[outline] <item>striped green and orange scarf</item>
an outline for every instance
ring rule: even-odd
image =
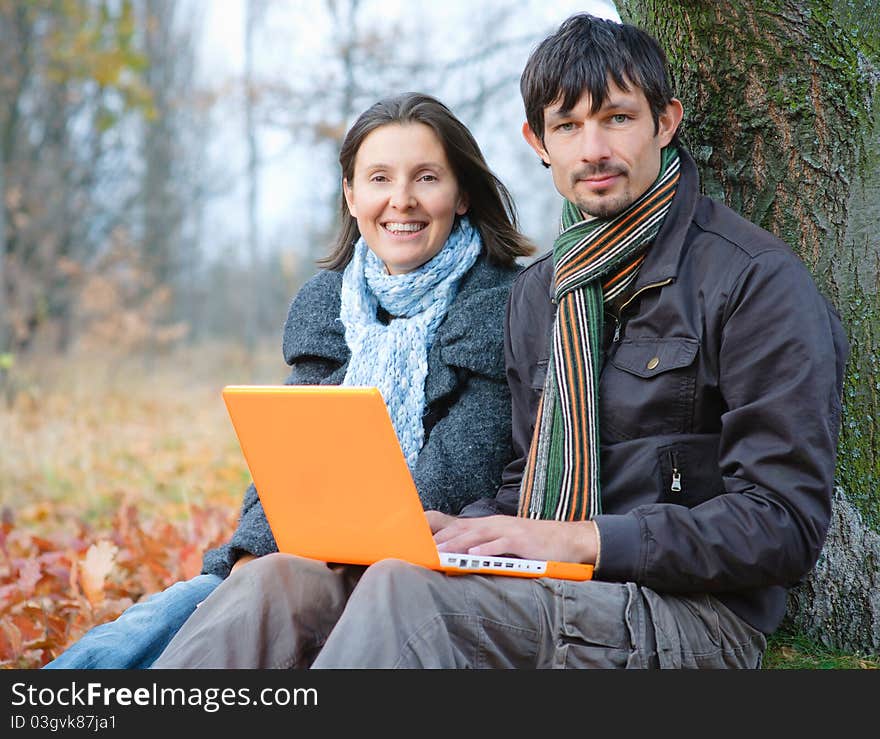
[[[604,302],[613,300],[631,285],[670,207],[679,179],[679,154],[673,145],[662,150],[660,173],[651,188],[625,210],[609,219],[591,218],[585,219],[577,207],[567,200],[563,207],[561,231],[554,244],[555,298],[558,306],[552,334],[552,350],[527,464],[522,478],[518,516],[539,519],[562,520],[587,520],[601,512],[599,464],[598,391],[603,334]]]

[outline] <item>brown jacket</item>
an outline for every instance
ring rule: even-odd
[[[602,514],[596,517],[602,543],[597,579],[635,582],[661,592],[712,593],[749,623],[767,634],[775,630],[786,610],[786,589],[810,571],[818,557],[829,524],[843,373],[848,347],[838,316],[818,290],[803,263],[781,241],[711,199],[700,196],[697,170],[690,156],[682,150],[682,176],[671,210],[619,315],[606,315],[606,356],[599,384]],[[532,264],[517,278],[509,299],[506,329],[507,376],[512,396],[514,460],[505,470],[496,498],[477,501],[462,512],[466,516],[516,512],[522,470],[530,443],[550,351],[549,339],[554,317],[552,260],[548,255]]]

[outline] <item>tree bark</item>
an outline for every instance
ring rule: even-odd
[[[852,346],[844,386],[844,403],[833,519],[822,555],[811,577],[792,590],[786,621],[805,634],[832,647],[869,654],[880,654],[880,529],[878,393],[880,389],[877,336],[880,325],[880,241],[876,229],[880,208],[880,116],[874,103],[878,87],[878,0],[786,0],[710,2],[706,0],[623,0],[617,3],[622,18],[649,31],[667,52],[685,110],[682,137],[700,167],[704,191],[789,243],[811,269],[819,287],[840,310]]]

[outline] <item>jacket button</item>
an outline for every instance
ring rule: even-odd
[[[658,366],[660,362],[659,358],[655,356],[647,362],[647,370],[653,370]]]

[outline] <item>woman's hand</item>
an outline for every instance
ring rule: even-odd
[[[249,562],[257,558],[252,554],[244,554],[234,563],[231,569],[230,573],[235,572],[239,568]]]

